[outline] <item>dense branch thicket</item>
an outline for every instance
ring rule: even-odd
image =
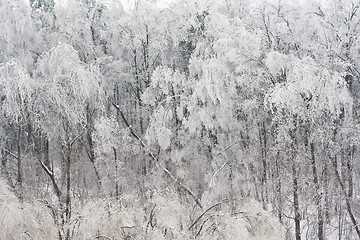
[[[0,175],[0,239],[305,239],[360,239],[359,139],[360,77],[359,1],[343,0],[304,1],[258,0],[175,1],[166,8],[156,8],[156,1],[137,1],[131,10],[125,10],[117,0],[2,0],[0,4],[0,108],[1,152]]]

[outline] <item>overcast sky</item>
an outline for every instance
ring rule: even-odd
[[[155,5],[155,3],[156,1],[156,5],[160,8],[164,8],[168,7],[168,4],[177,0],[153,0]],[[127,10],[131,9],[134,5],[136,0],[119,0],[123,5],[125,9],[126,10]],[[150,1],[152,0],[148,0]]]

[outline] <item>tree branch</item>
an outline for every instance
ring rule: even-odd
[[[205,214],[214,208],[219,206],[225,203],[232,202],[230,201],[234,201],[237,199],[233,200],[235,199],[225,199],[221,202],[217,203],[213,205],[207,209],[192,223],[188,229],[189,230],[191,230],[199,221]]]
[[[2,150],[7,153],[11,156],[15,158],[16,160],[18,158],[15,154],[6,149],[3,148]]]
[[[158,157],[156,157],[143,141],[136,133],[128,122],[119,105],[117,105],[112,99],[111,101],[112,105],[118,110],[120,114],[122,119],[127,127],[130,131],[131,135],[138,140],[143,147],[146,148],[149,155],[162,169],[178,186],[190,195],[198,206],[202,209],[202,205],[200,201],[194,193],[187,187],[182,184],[179,179],[172,174],[169,170],[158,161]]]

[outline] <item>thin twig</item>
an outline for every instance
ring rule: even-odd
[[[210,189],[213,181],[213,180],[218,173],[229,163],[227,162],[225,162],[213,175],[211,178],[209,185],[208,189],[209,187]]]

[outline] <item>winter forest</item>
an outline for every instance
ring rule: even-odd
[[[179,0],[166,3],[153,0],[124,1],[114,0],[0,0],[0,240],[36,239],[83,240],[147,239],[304,240],[337,240],[360,239],[360,37],[360,0]]]

